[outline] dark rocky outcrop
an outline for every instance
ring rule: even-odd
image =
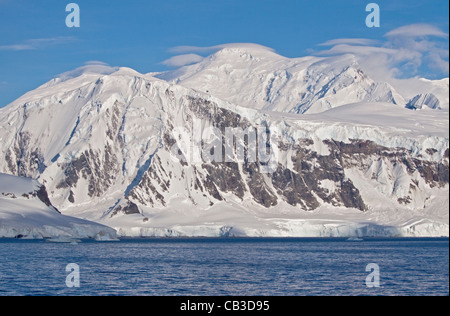
[[[137,214],[141,214],[139,209],[137,205],[129,200],[128,199],[124,205],[119,205],[115,206],[110,214],[110,217],[113,217],[120,213],[127,215]]]

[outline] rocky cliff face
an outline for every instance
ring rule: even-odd
[[[428,107],[432,109],[439,109],[440,107],[440,102],[438,98],[434,95],[431,93],[429,94],[420,94],[411,99],[406,106],[407,108],[415,110],[419,110],[425,107]]]
[[[260,172],[261,162],[207,162],[203,160],[192,163],[187,162],[173,163],[170,158],[172,147],[176,142],[169,131],[163,139],[163,146],[156,152],[138,184],[129,193],[126,198],[139,205],[166,206],[173,195],[180,193],[179,187],[184,187],[186,196],[193,205],[211,206],[218,201],[226,201],[229,195],[242,200],[250,198],[259,205],[268,208],[276,205],[282,201],[303,211],[312,211],[325,204],[336,207],[354,208],[364,212],[371,207],[370,202],[364,200],[359,189],[348,175],[348,170],[357,171],[368,183],[372,182],[376,183],[375,190],[379,190],[399,206],[415,208],[424,208],[428,197],[422,200],[417,196],[436,187],[443,189],[448,185],[448,150],[435,161],[431,161],[405,148],[388,148],[367,140],[336,141],[332,139],[323,140],[306,138],[295,139],[288,143],[282,136],[272,146],[278,146],[278,158],[276,168],[267,173]],[[256,128],[255,124],[251,124],[247,119],[224,109],[219,110],[217,104],[201,99],[191,99],[189,105],[190,110],[195,104],[195,114],[198,120],[217,128],[225,138],[224,126],[230,126],[234,128]],[[431,155],[437,154],[435,150],[430,148],[426,151]],[[226,160],[222,150],[222,161]],[[313,148],[322,148],[319,152]]]

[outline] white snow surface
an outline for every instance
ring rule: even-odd
[[[379,205],[379,208],[363,213],[361,211],[343,208],[322,207],[312,212],[302,212],[284,202],[269,210],[258,207],[251,200],[222,203],[216,205],[208,209],[193,209],[181,201],[163,209],[145,209],[143,215],[125,216],[120,216],[104,222],[116,229],[121,236],[134,237],[180,237],[184,236],[195,237],[228,237],[232,236],[241,237],[449,237],[449,229],[448,212],[445,211],[445,203],[448,203],[448,197],[440,196],[434,201],[435,205],[424,212],[412,212],[406,209],[402,210],[396,210],[397,214],[392,214],[392,205]]]
[[[297,113],[319,113],[345,104],[361,102],[386,102],[403,106],[418,94],[423,93],[433,93],[440,101],[440,107],[448,110],[448,79],[431,81],[415,79],[408,81],[396,80],[395,83],[403,93],[399,93],[391,84],[384,82],[376,82],[369,77],[353,55],[346,55],[335,57],[315,57],[289,58],[279,55],[271,50],[258,47],[242,45],[227,47],[210,56],[205,58],[199,63],[156,75],[162,79],[210,94],[240,106],[271,111]],[[408,88],[412,83],[416,88]],[[420,91],[415,93],[410,91]]]
[[[22,238],[37,239],[58,237],[79,238],[93,238],[97,240],[113,240],[117,239],[117,235],[115,231],[109,227],[85,220],[60,214],[57,210],[50,206],[46,205],[38,198],[31,195],[42,186],[35,180],[8,175],[0,174],[0,238],[14,238],[18,236]]]

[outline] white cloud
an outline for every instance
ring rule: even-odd
[[[359,62],[365,69],[375,80],[384,81],[390,81],[395,78],[404,78],[417,76],[422,71],[428,72],[436,77],[449,76],[448,63],[449,56],[448,49],[448,41],[445,39],[448,35],[434,26],[427,24],[413,24],[397,28],[385,34],[385,42],[378,42],[368,39],[335,39],[319,45],[320,46],[331,46],[330,49],[320,51],[315,53],[315,55],[324,56],[328,56],[344,54],[352,54],[356,56]]]
[[[431,53],[427,56],[427,60],[428,62],[430,67],[435,70],[440,72],[444,73],[449,71],[449,61],[444,59],[437,53]]]
[[[382,54],[386,54],[391,55],[396,53],[397,51],[393,49],[383,47],[367,46],[360,46],[344,44],[341,44],[334,46],[330,49],[321,51],[317,54],[322,55],[327,55],[348,54],[363,55]]]
[[[342,38],[340,39],[334,39],[318,45],[319,46],[327,46],[344,45],[348,44],[349,45],[375,45],[379,43],[379,41],[370,39],[360,38]]]
[[[108,66],[110,65],[106,63],[101,61],[89,61],[85,62],[85,65],[97,65]]]
[[[24,44],[17,44],[13,45],[0,45],[0,50],[7,51],[16,51],[31,50],[36,49],[32,47],[32,46]]]
[[[172,48],[169,50],[171,53],[182,54],[194,53],[201,54],[207,54],[227,48],[242,48],[257,49],[261,49],[270,51],[274,51],[273,49],[262,45],[251,43],[231,43],[227,44],[223,44],[214,46],[205,47],[191,46],[179,46]]]
[[[412,24],[397,28],[385,34],[386,37],[393,37],[397,36],[406,37],[418,37],[431,36],[444,37],[448,37],[448,34],[442,31],[436,27],[432,25],[428,24]]]
[[[202,61],[203,57],[199,55],[195,54],[183,54],[185,55],[180,55],[172,57],[162,62],[162,64],[163,64],[170,67],[180,67],[197,63]]]
[[[119,70],[119,67],[113,67],[105,63],[97,61],[91,61],[84,63],[86,64],[74,70],[63,73],[55,76],[63,81],[78,77],[83,74],[90,73],[96,74],[107,75],[111,74]]]
[[[7,51],[17,51],[34,50],[43,49],[50,46],[63,44],[72,42],[76,40],[74,37],[68,37],[63,36],[59,37],[47,38],[29,39],[24,41],[20,43],[8,45],[0,45],[0,50]]]

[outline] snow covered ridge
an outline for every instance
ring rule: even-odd
[[[389,93],[380,99],[348,98],[352,103],[342,104],[324,112],[308,111],[301,115],[287,107],[252,108],[247,104],[235,104],[214,93],[220,88],[203,92],[146,75],[127,68],[92,72],[71,72],[28,93],[0,111],[0,172],[37,179],[46,186],[50,201],[64,214],[90,220],[112,227],[125,236],[373,236],[448,236],[449,143],[447,111],[430,109],[432,98],[417,99],[416,105],[422,104],[422,110],[413,111],[389,101]],[[260,157],[243,159],[236,145],[248,143],[249,135],[227,142],[232,150],[219,155],[228,128],[239,131],[277,131],[277,137],[262,147],[278,149],[278,156],[270,172],[260,172],[267,164]],[[337,72],[325,72],[331,69],[345,69],[345,59],[336,64],[327,65],[325,60],[315,61],[315,74],[321,78],[336,76]],[[195,135],[210,136],[202,138],[200,143],[206,156],[195,159],[176,159],[188,154],[187,145],[196,139]],[[357,86],[340,84],[335,87],[337,94],[350,94]],[[250,65],[263,57],[250,52],[242,59]],[[311,108],[319,109],[323,98],[312,99]],[[191,139],[184,143],[176,129],[184,131]],[[224,159],[218,161],[207,159],[208,155]],[[329,81],[316,79],[318,85]],[[209,133],[213,128],[220,134]]]
[[[0,174],[0,238],[15,238],[36,239],[62,237],[68,238],[68,240],[72,238],[92,238],[98,240],[113,240],[117,239],[116,233],[113,229],[99,224],[76,218],[63,215],[50,204],[45,187],[41,185],[35,180],[8,175]]]
[[[376,82],[368,76],[352,54],[335,57],[316,57],[288,58],[281,56],[270,50],[251,47],[230,47],[221,50],[196,64],[156,75],[159,78],[213,95],[222,99],[238,105],[254,109],[287,113],[318,113],[347,104],[362,102],[384,102],[404,107],[419,109],[425,104],[431,108],[449,110],[448,89],[449,79],[431,81],[427,80],[414,80],[415,89],[406,89],[402,83],[401,94],[390,84],[386,82]]]

